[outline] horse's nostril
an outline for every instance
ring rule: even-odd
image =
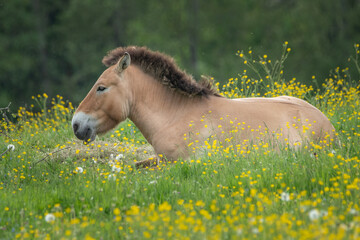
[[[92,132],[91,128],[88,127],[86,130],[85,136],[85,140],[87,141],[91,141],[91,138]]]
[[[73,125],[73,129],[75,133],[76,133],[79,127],[79,124],[78,123],[74,123]]]

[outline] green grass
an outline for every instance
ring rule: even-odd
[[[320,146],[312,144],[295,151],[283,145],[280,151],[259,145],[245,152],[240,152],[234,148],[225,149],[221,143],[207,150],[210,154],[184,161],[180,159],[175,163],[161,165],[159,169],[134,169],[134,162],[150,156],[152,152],[142,135],[130,121],[123,122],[113,131],[99,138],[92,144],[84,145],[74,137],[71,129],[72,105],[66,102],[59,96],[51,101],[44,95],[33,98],[44,111],[35,115],[31,109],[21,108],[16,114],[17,120],[15,124],[1,119],[0,154],[6,151],[8,145],[13,144],[16,150],[6,152],[0,159],[0,239],[198,239],[337,239],[357,239],[360,233],[360,160],[359,155],[360,118],[359,103],[360,99],[359,84],[349,80],[345,72],[340,71],[327,80],[322,92],[303,87],[296,81],[285,81],[280,74],[271,73],[271,67],[262,71],[271,75],[273,83],[268,86],[258,79],[249,79],[242,74],[236,79],[231,79],[222,91],[224,95],[234,97],[257,95],[276,96],[284,93],[308,99],[328,116],[337,130],[341,145]],[[284,67],[277,65],[275,71],[281,71]],[[44,101],[52,103],[46,110]],[[251,91],[241,87],[251,86]],[[121,153],[124,158],[115,159]]]

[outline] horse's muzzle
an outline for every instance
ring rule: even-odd
[[[74,114],[72,121],[72,125],[73,131],[75,135],[77,138],[86,142],[91,142],[91,141],[95,140],[96,134],[96,119],[95,119],[90,115],[81,112]]]

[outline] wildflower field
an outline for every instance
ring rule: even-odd
[[[207,152],[201,156],[168,164],[162,162],[158,168],[135,168],[135,162],[153,155],[152,148],[131,121],[122,122],[117,128],[86,146],[73,135],[71,122],[74,106],[60,96],[51,99],[45,94],[34,96],[28,106],[19,108],[17,112],[12,112],[7,108],[1,108],[0,150],[0,239],[320,239],[360,239],[360,91],[359,44],[355,45],[355,55],[349,59],[348,66],[354,68],[357,75],[350,76],[348,67],[334,69],[323,84],[319,86],[314,75],[312,86],[302,84],[296,79],[284,80],[284,62],[291,50],[285,42],[282,54],[278,60],[272,60],[266,55],[253,57],[253,51],[238,51],[239,63],[247,66],[247,71],[241,72],[237,78],[232,78],[223,86],[217,85],[223,95],[230,98],[258,96],[269,97],[283,95],[289,95],[304,99],[317,107],[329,117],[337,132],[337,139],[329,139],[325,144],[311,143],[296,150],[289,147],[285,141],[280,151],[272,148],[270,142],[247,146],[219,142],[216,138],[208,139],[201,150]],[[33,110],[40,107],[40,112]]]

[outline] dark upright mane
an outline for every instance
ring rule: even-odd
[[[221,96],[213,86],[212,82],[209,78],[203,77],[200,82],[196,82],[193,77],[187,74],[177,66],[172,58],[159,52],[155,52],[143,47],[130,46],[124,48],[120,47],[110,51],[103,59],[102,62],[107,67],[111,66],[117,63],[120,58],[127,52],[131,55],[131,63],[138,65],[144,72],[149,74],[156,78],[163,84],[183,94],[191,96],[210,96],[208,95]]]

